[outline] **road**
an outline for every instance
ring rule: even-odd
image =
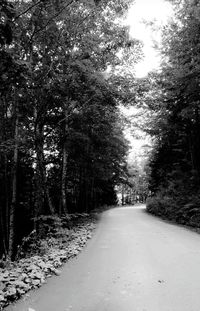
[[[185,228],[165,222],[146,213],[143,206],[133,207],[115,208],[104,213],[93,238],[77,258],[68,262],[63,269],[61,276],[51,278],[46,285],[31,293],[28,299],[22,300],[13,306],[7,307],[5,311],[28,311],[29,307],[37,311],[200,311],[200,235]]]

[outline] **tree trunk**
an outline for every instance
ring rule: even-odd
[[[124,185],[122,183],[122,190],[121,188],[122,192],[121,190],[122,200],[121,198],[122,202],[122,204],[123,206],[125,202],[123,201],[125,201],[124,196]]]
[[[7,256],[8,249],[9,229],[9,212],[10,208],[9,204],[8,177],[8,169],[7,171],[8,164],[7,153],[6,151],[1,154],[1,158],[0,159],[2,163],[3,171],[2,177],[3,175],[2,182],[2,190],[4,194],[4,199],[0,207],[1,218],[0,225],[0,229],[2,237],[2,246],[5,256]],[[7,131],[6,127],[7,117],[7,102],[4,95],[0,99],[0,103],[1,107],[0,112],[0,121],[1,119],[0,128],[0,143],[6,141],[7,137]]]
[[[65,112],[65,116],[64,133],[64,138],[62,154],[62,167],[61,186],[61,206],[60,215],[62,212],[66,214],[68,213],[67,201],[66,192],[66,184],[67,166],[67,160],[68,156],[67,149],[67,144],[66,139],[67,141],[68,125],[68,116],[66,104],[65,104],[64,108]]]
[[[44,205],[44,203],[45,197],[47,202],[49,211],[51,214],[55,214],[55,210],[50,197],[49,188],[47,184],[47,179],[45,163],[44,158],[44,127],[39,122],[35,127],[35,140],[36,162],[36,189],[35,210],[35,214],[36,218],[40,213],[41,215]]]
[[[5,224],[4,222],[5,230],[5,242],[7,247],[6,248],[6,256],[8,251],[7,246],[8,248],[9,230],[9,190],[8,173],[8,163],[7,154],[5,154],[4,157],[4,182],[5,200]]]
[[[8,256],[11,258],[13,256],[14,244],[14,229],[15,215],[17,199],[17,174],[18,154],[18,142],[19,136],[18,138],[19,132],[19,122],[18,109],[16,106],[15,117],[15,130],[14,139],[15,143],[14,148],[13,165],[12,172],[12,196],[10,208],[9,227],[9,239]]]
[[[66,144],[64,141],[63,150],[62,169],[62,173],[61,188],[61,192],[62,208],[62,212],[67,213],[68,213],[67,205],[66,190],[66,181],[67,165],[67,155]]]
[[[4,224],[4,220],[2,207],[0,207],[0,224],[1,228],[0,231],[2,235],[2,243],[3,253],[5,256],[6,258],[7,256],[7,252],[6,237],[6,232]]]

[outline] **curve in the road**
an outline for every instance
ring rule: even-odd
[[[200,235],[179,226],[173,225],[145,213],[144,206],[131,207],[115,208],[104,213],[93,238],[79,256],[66,264],[63,269],[61,276],[51,278],[48,283],[38,290],[31,293],[28,298],[6,308],[5,311],[28,311],[30,307],[36,311],[200,311]]]

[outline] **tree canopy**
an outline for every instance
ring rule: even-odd
[[[175,9],[175,19],[163,30],[163,41],[161,50],[163,57],[162,69],[161,73],[155,76],[152,82],[157,93],[157,98],[153,97],[154,105],[151,106],[152,113],[155,114],[154,125],[151,130],[155,138],[155,145],[151,156],[150,163],[151,172],[149,181],[151,194],[154,198],[149,201],[149,210],[157,214],[164,215],[183,223],[197,224],[199,220],[199,211],[200,153],[200,143],[199,139],[200,125],[199,115],[200,111],[199,98],[199,75],[198,70],[200,62],[199,45],[200,47],[199,34],[200,26],[199,11],[200,7],[198,1],[186,1],[172,1]]]
[[[133,77],[125,73],[125,64],[134,65],[141,56],[141,43],[129,38],[128,29],[122,22],[122,18],[127,11],[131,1],[113,0],[89,1],[61,0],[37,1],[33,0],[12,1],[2,0],[0,6],[0,151],[0,179],[2,186],[0,190],[0,235],[2,239],[0,245],[0,253],[12,257],[23,236],[29,233],[33,228],[37,229],[37,217],[46,214],[59,215],[78,212],[89,212],[93,209],[106,204],[114,204],[116,200],[115,186],[119,183],[123,175],[128,145],[123,133],[124,120],[118,108],[120,103],[126,103],[133,95],[133,90],[127,92],[127,85]],[[110,74],[105,73],[110,67]]]

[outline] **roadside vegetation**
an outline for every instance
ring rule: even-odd
[[[123,20],[133,0],[1,0],[0,5],[0,221],[0,308],[18,298],[32,288],[41,286],[51,274],[59,275],[59,268],[64,262],[78,253],[90,237],[96,221],[93,211],[101,211],[103,206],[115,205],[120,197],[120,204],[130,204],[147,201],[147,211],[174,221],[200,228],[200,35],[200,6],[198,1],[176,0],[168,0],[174,5],[175,15],[172,21],[163,29],[162,44],[159,48],[163,57],[160,71],[150,73],[148,77],[136,79],[134,75],[134,67],[142,57],[141,42],[129,37],[129,30]],[[136,114],[131,120],[131,133],[136,136],[143,131],[152,137],[152,143],[144,145],[139,162],[135,155],[127,162],[129,145],[124,135],[124,130],[130,123],[122,114],[120,108],[132,106],[136,108]]]
[[[129,38],[129,29],[124,24],[123,19],[132,1],[112,0],[0,0],[0,185],[0,308],[19,298],[33,288],[41,286],[51,274],[60,275],[59,266],[80,251],[90,237],[97,221],[93,211],[101,212],[103,206],[110,206],[117,203],[116,188],[129,185],[130,171],[126,162],[129,145],[124,136],[124,131],[127,121],[122,114],[119,107],[135,103],[136,85],[134,74],[134,66],[142,57],[140,41]]]
[[[61,272],[60,267],[68,260],[76,256],[82,249],[85,245],[88,239],[92,238],[92,233],[95,227],[98,216],[95,212],[91,215],[87,214],[73,214],[62,218],[54,216],[41,216],[38,220],[38,228],[37,233],[34,229],[28,236],[23,238],[22,243],[18,248],[15,260],[14,262],[8,261],[1,262],[0,271],[0,309],[20,298],[32,289],[38,288],[48,281],[46,280],[53,275],[59,276]]]
[[[174,4],[175,16],[171,23],[163,29],[162,47],[161,49],[163,60],[160,74],[151,74],[146,82],[151,91],[146,93],[146,101],[152,114],[152,120],[148,126],[148,132],[152,135],[154,142],[154,147],[150,157],[149,164],[150,171],[149,178],[149,182],[150,198],[148,199],[147,210],[156,215],[162,216],[180,223],[198,227],[200,226],[200,100],[200,77],[199,73],[200,59],[200,7],[198,1],[170,1]]]
[[[43,216],[67,217],[68,214],[81,213],[89,213],[100,206],[116,204],[115,188],[127,175],[126,160],[128,145],[123,132],[125,121],[119,110],[119,105],[128,104],[133,100],[134,89],[130,87],[134,77],[126,68],[133,66],[141,57],[141,45],[139,41],[129,39],[128,28],[121,22],[132,1],[57,0],[42,1],[22,0],[2,0],[0,4],[0,185],[0,257],[3,261],[9,259],[14,260],[24,237],[34,230],[38,233],[38,220]]]

